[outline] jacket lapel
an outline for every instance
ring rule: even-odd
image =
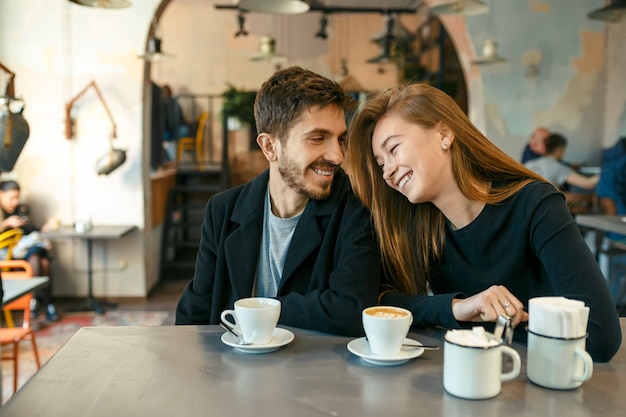
[[[262,235],[264,198],[267,188],[268,172],[266,171],[246,186],[245,186],[237,200],[230,219],[233,230],[225,240],[225,253],[228,272],[235,299],[251,297],[256,274]]]

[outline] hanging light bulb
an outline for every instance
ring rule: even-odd
[[[323,13],[321,18],[320,19],[320,27],[319,31],[315,34],[315,37],[318,38],[325,40],[328,38],[327,30],[328,20],[328,15],[327,13]]]
[[[126,0],[68,0],[71,2],[79,5],[97,8],[115,9],[124,8],[130,7],[132,5],[130,1]]]
[[[240,11],[237,16],[238,22],[238,30],[235,34],[235,37],[243,36],[247,36],[249,34],[248,33],[245,29],[245,17],[244,13]]]

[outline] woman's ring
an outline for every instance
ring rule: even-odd
[[[504,304],[503,303],[503,308],[505,309],[509,307],[511,304],[512,303],[508,302]]]

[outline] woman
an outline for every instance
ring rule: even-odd
[[[529,318],[525,310],[529,299],[536,296],[559,295],[584,301],[590,308],[588,351],[596,361],[609,361],[621,344],[621,332],[617,313],[600,270],[567,209],[563,196],[556,188],[500,150],[476,129],[453,100],[438,89],[425,85],[415,84],[395,87],[380,93],[369,100],[351,122],[348,143],[348,169],[355,192],[372,212],[385,265],[390,278],[379,299],[381,304],[401,306],[413,312],[415,325],[457,328],[477,322],[494,322],[502,313],[511,316],[514,326]],[[524,325],[516,329],[516,339],[526,339]]]
[[[14,181],[2,181],[0,184],[0,208],[2,212],[2,219],[0,222],[0,232],[15,228],[23,229],[24,239],[33,232],[39,231],[30,223],[27,206],[20,204],[20,188],[18,183]],[[35,276],[41,275],[50,277],[52,283],[49,252],[51,249],[49,242],[43,241],[37,241],[30,245],[24,254],[18,256],[14,256],[14,259],[23,259],[28,261],[31,265]],[[60,317],[52,301],[51,292],[51,286],[49,285],[43,289],[38,291],[32,299],[31,310],[31,317],[34,318],[38,315],[40,305],[45,305],[45,310],[46,318],[50,321],[58,321]],[[45,231],[54,228],[57,222],[57,219],[50,219],[40,230]]]

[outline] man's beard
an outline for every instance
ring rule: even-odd
[[[289,187],[305,197],[317,200],[322,200],[327,198],[331,191],[332,182],[325,182],[323,185],[317,184],[317,188],[321,187],[321,190],[311,189],[311,186],[305,183],[303,175],[300,175],[300,170],[297,164],[285,154],[282,159],[279,161],[278,170],[282,178]],[[337,167],[338,166],[322,159],[320,159],[311,165],[319,169],[336,171]]]

